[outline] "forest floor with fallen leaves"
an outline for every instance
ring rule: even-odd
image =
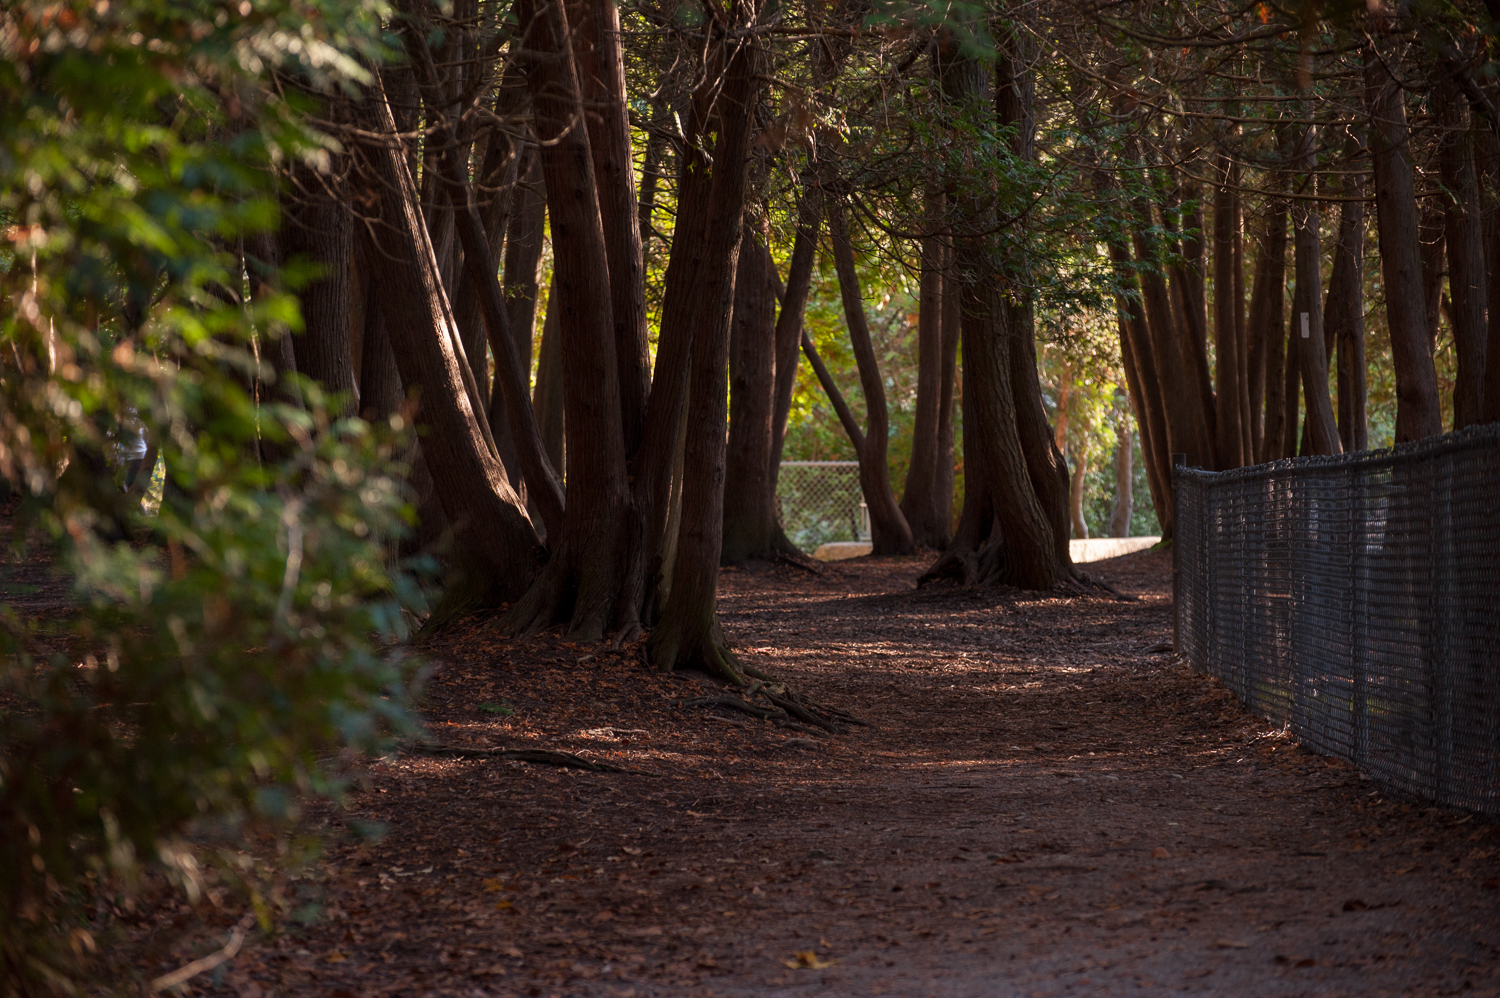
[[[1389,797],[1348,765],[1308,754],[1171,655],[1170,557],[1146,552],[1087,567],[1135,600],[914,586],[927,559],[856,559],[815,576],[785,565],[726,570],[721,585],[722,622],[743,661],[873,725],[824,738],[688,701],[720,690],[703,676],[647,673],[636,650],[504,638],[492,618],[471,618],[424,651],[435,666],[422,702],[433,740],[452,746],[556,750],[639,772],[579,772],[506,759],[403,754],[370,764],[347,807],[311,815],[328,839],[323,855],[291,884],[305,921],[249,942],[235,960],[190,982],[197,994],[276,996],[616,996],[1034,996],[1192,993],[1243,996],[1500,994],[1500,825]],[[387,829],[377,842],[351,834],[361,821]]]

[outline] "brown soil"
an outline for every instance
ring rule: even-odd
[[[1137,602],[952,589],[913,591],[920,559],[860,559],[815,577],[785,566],[727,571],[722,584],[723,623],[746,661],[876,725],[825,740],[775,728],[763,721],[679,703],[713,688],[705,679],[643,673],[634,653],[501,638],[490,622],[472,622],[436,647],[427,703],[433,737],[449,744],[566,750],[652,775],[567,771],[512,761],[405,755],[376,764],[346,811],[326,815],[334,844],[297,887],[314,923],[248,945],[218,982],[199,977],[199,990],[240,995],[768,996],[833,995],[967,996],[1204,993],[1251,996],[1500,993],[1500,827],[1453,812],[1391,800],[1347,765],[1309,755],[1241,709],[1222,688],[1154,648],[1171,639],[1168,560],[1148,552],[1089,567]],[[389,834],[364,845],[339,830],[353,818],[384,822]]]

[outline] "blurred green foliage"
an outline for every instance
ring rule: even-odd
[[[99,896],[126,890],[149,870],[165,873],[195,900],[208,880],[237,883],[256,899],[236,845],[247,826],[277,828],[309,794],[338,794],[340,784],[321,761],[342,747],[374,748],[413,726],[404,694],[411,667],[391,648],[424,598],[422,574],[392,555],[412,516],[400,461],[410,432],[399,417],[384,427],[335,418],[313,385],[299,385],[300,406],[256,401],[272,375],[257,360],[269,337],[301,326],[295,299],[273,281],[252,296],[236,250],[243,239],[277,226],[278,173],[295,157],[318,167],[337,144],[311,126],[312,95],[356,88],[381,51],[382,6],[369,0],[108,0],[19,3],[0,9],[0,299],[0,470],[17,507],[8,572],[51,572],[70,594],[62,607],[9,602],[0,618],[0,994],[74,993],[84,982],[138,992],[141,982],[110,961],[112,927]],[[140,433],[159,454],[164,475],[154,515],[119,485],[120,446]]]

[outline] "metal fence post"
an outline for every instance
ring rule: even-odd
[[[1178,470],[1186,467],[1186,453],[1173,453],[1172,458],[1172,484],[1173,522],[1176,528],[1172,543],[1173,628],[1173,651],[1180,655],[1183,651],[1181,641],[1181,621],[1183,610],[1180,588],[1180,558],[1181,546],[1179,542],[1182,520],[1182,507]]]

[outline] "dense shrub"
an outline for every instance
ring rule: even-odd
[[[82,920],[93,891],[125,887],[146,868],[163,871],[191,896],[245,823],[293,818],[298,801],[339,789],[318,761],[336,747],[369,747],[409,726],[402,686],[408,672],[392,649],[421,590],[391,554],[411,515],[398,460],[407,428],[333,419],[314,387],[266,393],[271,376],[256,360],[272,337],[300,327],[295,300],[273,283],[252,295],[236,247],[277,224],[278,171],[293,158],[325,163],[328,144],[271,77],[296,77],[303,95],[358,85],[368,60],[378,57],[381,8],[365,0],[234,0],[21,2],[0,9],[0,298],[0,472],[19,501],[17,536],[30,544],[10,561],[46,555],[72,594],[63,608],[31,617],[10,604],[0,619],[0,994],[67,992],[86,977],[99,926]],[[160,508],[151,515],[119,485],[118,445],[139,429],[160,456]],[[264,395],[305,400],[297,405],[266,405]]]

